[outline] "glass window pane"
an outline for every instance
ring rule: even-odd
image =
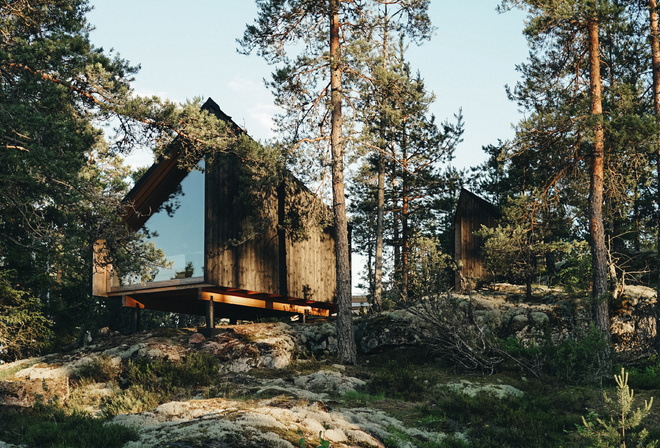
[[[156,275],[151,281],[164,281],[180,278],[203,277],[204,273],[204,172],[197,170],[192,170],[183,180],[177,189],[146,222],[143,229],[149,241],[153,242],[157,248],[163,251],[167,259],[171,264],[171,268],[159,268]],[[124,279],[124,282],[137,283],[128,279]],[[204,168],[202,161],[200,168]]]

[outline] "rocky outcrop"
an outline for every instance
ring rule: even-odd
[[[438,444],[446,435],[407,427],[400,421],[379,410],[366,408],[329,411],[323,402],[294,401],[280,397],[250,402],[218,399],[165,403],[149,413],[116,416],[112,422],[139,428],[140,441],[127,443],[126,448],[169,446],[186,447],[273,447],[292,448],[300,446],[300,440],[304,438],[305,446],[318,446],[321,438],[330,442],[331,446],[336,448],[361,447],[384,448],[382,441],[387,439],[393,430],[414,439]]]
[[[173,361],[179,361],[192,351],[204,351],[218,358],[221,371],[235,373],[246,372],[254,368],[280,369],[288,367],[295,358],[297,335],[286,323],[271,324],[256,324],[227,327],[214,337],[208,339],[197,333],[175,330],[164,332],[145,332],[128,336],[113,334],[100,339],[95,343],[68,353],[56,354],[0,366],[0,375],[7,377],[0,384],[0,403],[28,407],[33,405],[36,399],[66,401],[69,395],[69,383],[87,365],[101,358],[117,371],[130,360],[146,359],[150,360],[163,359]],[[12,374],[2,374],[13,370]]]
[[[586,295],[582,300],[567,296],[560,291],[541,289],[535,291],[535,301],[530,303],[522,300],[525,295],[512,293],[519,288],[512,285],[500,285],[499,291],[486,293],[475,293],[470,296],[455,295],[459,303],[471,303],[474,308],[474,315],[477,322],[501,338],[514,338],[524,345],[543,343],[549,336],[555,342],[563,340],[578,332],[587,330],[591,322],[590,299]],[[656,333],[655,309],[656,295],[654,289],[638,286],[628,286],[621,297],[611,305],[611,330],[614,349],[618,354],[634,357],[653,351],[653,343]],[[364,317],[356,322],[356,339],[361,350],[367,354],[381,352],[394,347],[421,345],[426,339],[433,323],[419,316],[425,311],[419,306],[411,311],[400,310]]]
[[[203,342],[196,342],[201,345],[201,350],[211,354],[220,360],[223,371],[230,372],[245,372],[255,368],[281,369],[287,367],[295,357],[298,336],[289,325],[282,323],[274,324],[256,324],[232,326],[220,329],[220,333]]]
[[[657,304],[656,291],[650,288],[639,286],[627,286],[622,296],[614,302],[612,307],[611,332],[615,350],[622,356],[632,358],[642,356],[649,353],[654,344],[654,340],[657,334],[656,319],[656,308]]]

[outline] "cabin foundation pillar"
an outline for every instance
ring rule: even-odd
[[[137,305],[136,307],[132,308],[131,319],[131,333],[136,333],[140,331],[140,309]]]
[[[215,326],[214,311],[214,307],[213,296],[211,295],[209,300],[206,305],[206,326],[208,333],[212,333]]]

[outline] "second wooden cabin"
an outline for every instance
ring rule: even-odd
[[[474,233],[483,227],[495,227],[497,221],[501,216],[499,210],[492,204],[466,189],[461,189],[454,220],[455,237],[454,241],[455,251],[455,260],[457,267],[455,274],[455,290],[460,292],[474,288],[479,282],[485,280],[489,275],[484,267],[482,251],[483,239]]]

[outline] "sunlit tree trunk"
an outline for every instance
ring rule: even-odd
[[[384,217],[385,199],[384,195],[385,185],[385,155],[386,147],[385,124],[384,111],[381,110],[381,118],[380,131],[381,143],[380,154],[378,155],[377,180],[377,206],[376,237],[374,279],[374,288],[373,305],[378,312],[382,306],[382,276],[383,254]],[[387,5],[385,5],[382,48],[383,54],[383,67],[386,68],[388,63],[388,20]],[[383,97],[382,102],[387,100]],[[384,107],[385,103],[380,106]]]
[[[375,246],[374,288],[373,301],[373,305],[376,311],[380,310],[382,306],[382,277],[383,255],[384,214],[385,201],[384,196],[385,170],[385,156],[381,151],[378,162],[377,197],[376,241]]]
[[[330,0],[330,60],[331,82],[331,124],[332,178],[333,206],[336,233],[335,250],[336,254],[337,298],[337,305],[338,313],[337,320],[338,354],[340,362],[347,364],[356,364],[356,347],[353,328],[350,268],[347,219],[344,188],[342,134],[342,88],[341,83],[342,71],[339,36],[339,0]]]
[[[408,220],[409,206],[408,187],[409,187],[407,142],[406,127],[406,120],[404,116],[403,123],[402,150],[402,166],[403,170],[402,175],[402,214],[401,218],[402,222],[401,261],[401,296],[403,303],[407,302],[408,298],[409,261],[409,233]]]
[[[654,109],[657,123],[660,127],[660,41],[658,31],[658,23],[657,0],[649,0],[650,28],[652,59],[653,87]],[[657,166],[657,173],[658,189],[656,193],[656,203],[658,204],[657,217],[658,233],[657,237],[658,265],[658,274],[657,297],[660,297],[660,136],[658,134],[656,144]],[[657,330],[660,319],[660,301],[656,309],[656,346],[660,349],[660,334]]]
[[[607,297],[607,259],[602,209],[603,203],[604,171],[604,130],[602,120],[602,81],[600,71],[599,34],[598,18],[592,17],[587,22],[590,72],[591,114],[595,120],[593,152],[591,163],[591,176],[589,202],[589,229],[590,233],[593,270],[593,287],[592,294],[593,316],[596,327],[609,339],[609,311]]]

